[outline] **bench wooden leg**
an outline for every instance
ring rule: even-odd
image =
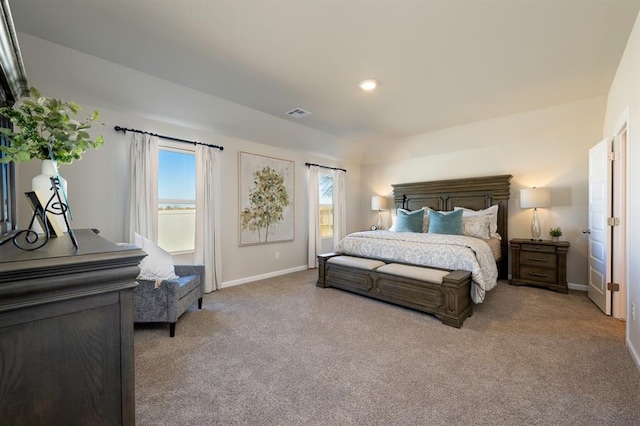
[[[198,299],[198,309],[202,309],[202,305],[203,299],[202,297]]]
[[[170,333],[170,337],[174,337],[175,335],[175,333],[176,323],[174,322],[170,323],[169,322]]]

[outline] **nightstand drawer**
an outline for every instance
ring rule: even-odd
[[[546,283],[553,284],[557,283],[556,270],[554,269],[547,269],[525,265],[522,265],[520,269],[520,278],[524,280],[528,280]]]
[[[549,268],[556,268],[557,257],[555,253],[551,253],[528,251],[520,251],[520,261],[521,265],[528,265],[536,267]]]
[[[551,253],[555,253],[556,251],[556,247],[547,245],[531,243],[526,243],[528,244],[522,244],[521,246],[521,250],[524,251],[542,252]]]

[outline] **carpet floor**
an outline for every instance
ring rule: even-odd
[[[625,323],[602,314],[583,292],[572,291],[566,295],[543,289],[511,286],[501,281],[459,329],[444,325],[432,316],[338,290],[315,288],[317,270],[309,270],[228,288],[205,295],[202,311],[193,306],[178,320],[175,338],[169,338],[167,324],[141,324],[135,326],[136,420],[139,425],[326,425],[640,425],[640,373],[624,345]]]

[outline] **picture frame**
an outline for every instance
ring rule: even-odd
[[[38,190],[33,190],[35,191],[24,192],[31,206],[35,216],[42,230],[48,230],[50,237],[59,237],[65,233],[54,216],[49,210],[45,210],[48,201],[42,191]]]
[[[293,241],[295,237],[295,161],[281,159],[245,152],[239,152],[239,246],[274,243],[286,241]]]

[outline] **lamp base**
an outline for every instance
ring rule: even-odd
[[[378,231],[383,229],[383,224],[381,218],[381,212],[379,209],[378,214],[378,220],[376,226]]]
[[[538,215],[537,208],[534,208],[532,221],[531,225],[531,229],[532,239],[533,240],[541,241],[540,237],[541,235],[541,228]]]

